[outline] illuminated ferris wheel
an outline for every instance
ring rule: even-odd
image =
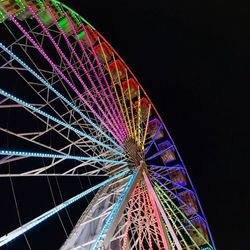
[[[0,142],[0,181],[6,178],[36,178],[36,176],[53,177],[99,177],[100,181],[95,183],[89,188],[21,225],[16,229],[0,237],[0,246],[15,244],[16,239],[36,227],[38,231],[40,224],[64,210],[89,194],[94,193],[94,197],[80,217],[69,236],[62,243],[61,249],[161,249],[165,250],[176,249],[196,249],[211,250],[215,248],[208,224],[189,176],[176,147],[161,118],[144,90],[132,72],[118,54],[97,30],[72,9],[55,0],[0,0],[0,25],[1,29],[0,54],[1,81],[0,86],[0,107],[1,117],[0,134],[1,138],[8,138],[8,144]],[[16,83],[14,88],[11,82]]]

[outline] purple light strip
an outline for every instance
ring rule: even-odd
[[[124,125],[125,130],[126,132],[126,136],[130,135],[129,134],[128,129],[125,124],[125,122],[120,113],[116,103],[112,92],[108,82],[105,76],[103,69],[102,69],[100,61],[94,49],[91,41],[89,37],[85,27],[83,23],[82,22],[82,27],[85,33],[92,50],[92,54],[93,53],[95,57],[100,71],[102,75],[108,90],[111,96],[116,109],[118,114],[119,119],[121,120]],[[80,43],[82,42],[79,39]],[[83,45],[82,46],[83,48]]]
[[[85,83],[84,83],[82,79],[74,67],[67,58],[63,52],[57,44],[51,35],[49,31],[46,27],[41,21],[35,12],[30,6],[29,9],[39,24],[43,29],[58,52],[62,57],[78,79],[80,83],[81,83],[85,90],[92,99],[105,118],[108,123],[109,123],[111,129],[112,128],[114,127],[111,120],[108,118],[106,114],[101,107],[96,99],[93,95],[89,90]],[[118,138],[122,140],[122,139],[115,129],[114,128],[114,132]],[[48,11],[49,9],[51,16],[52,14],[48,6]]]
[[[84,99],[82,95],[77,89],[67,78],[57,66],[56,66],[45,52],[34,40],[28,33],[15,18],[11,15],[9,15],[9,17],[16,25],[20,30],[37,49],[44,57],[54,69],[64,80],[74,91],[80,98],[84,103],[93,113],[101,122],[120,144],[122,144],[122,142],[113,132],[107,125],[104,120],[100,117],[90,104]]]
[[[167,166],[153,165],[148,165],[148,167],[156,168],[161,169],[180,169],[184,170],[184,168],[179,164],[178,164],[171,166]]]
[[[117,115],[114,109],[112,104],[111,104],[110,100],[107,95],[100,78],[97,73],[85,49],[83,44],[79,38],[78,38],[76,30],[69,17],[66,12],[65,15],[69,22],[72,30],[73,30],[74,36],[76,37],[77,41],[83,52],[85,57],[86,57],[95,76],[98,81],[105,96],[112,111],[113,115],[119,119],[120,123],[120,130],[121,130],[123,135],[126,137],[128,134],[126,127],[123,125],[125,125],[124,120],[121,119],[121,114],[118,109],[113,96],[111,92],[110,94],[112,99],[113,99],[113,103],[115,104],[115,109],[116,107]],[[97,56],[95,54],[96,60],[99,60]],[[100,63],[97,65],[100,66]],[[98,68],[102,69],[101,67]],[[91,42],[90,40],[89,42]]]
[[[149,170],[150,172],[158,176],[159,176],[166,181],[167,181],[178,187],[183,189],[193,194],[194,195],[196,194],[191,190],[182,185],[179,184],[164,176],[163,175],[152,170]]]
[[[124,139],[120,133],[120,127],[117,125],[116,120],[112,115],[111,116],[110,110],[107,106],[105,102],[93,81],[86,69],[82,63],[81,59],[79,57],[71,44],[62,28],[60,26],[55,16],[48,6],[48,9],[56,24],[58,29],[59,29],[65,40],[70,49],[75,57],[79,63],[84,72],[98,96],[104,106],[105,109],[110,117],[114,122],[115,128],[116,126],[116,131],[118,132],[122,139]],[[37,18],[39,19],[37,15],[34,13],[36,20]],[[98,77],[97,74],[96,77]],[[105,93],[104,93],[105,95],[107,94]]]
[[[160,151],[156,153],[150,157],[145,160],[151,160],[161,155],[167,151],[175,147],[172,145],[167,148]]]
[[[146,156],[149,151],[150,150],[158,135],[163,126],[161,125],[163,124],[161,124],[158,129],[151,142],[144,155]]]
[[[189,208],[188,209],[192,210],[196,215],[199,218],[203,220],[206,224],[206,225],[208,224],[205,218],[204,218],[192,207],[188,204],[176,194],[170,190],[170,189],[154,176],[152,176],[162,187],[172,195],[181,203],[185,206]],[[197,200],[197,195],[196,198]]]

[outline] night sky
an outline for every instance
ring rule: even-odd
[[[202,204],[218,249],[235,250],[246,249],[247,236],[250,210],[249,202],[250,192],[248,183],[247,166],[247,139],[246,132],[249,113],[249,96],[247,90],[250,74],[249,69],[250,35],[249,8],[237,2],[221,1],[171,1],[161,0],[150,1],[134,0],[118,1],[82,1],[69,1],[62,1],[67,3],[81,14],[97,29],[102,33],[123,58],[142,84],[164,120],[186,164]]]
[[[249,17],[250,9],[237,2],[231,4],[227,1],[175,1],[157,0],[153,1],[131,0],[107,1],[62,1],[75,10],[90,22],[111,44],[117,51],[132,70],[157,108],[174,140],[187,167],[199,197],[211,229],[218,250],[247,250],[247,238],[249,230],[250,196],[247,151],[248,140],[246,134],[247,124],[249,113],[249,96],[247,88],[249,84],[250,46],[250,27]],[[44,231],[44,236],[47,242],[50,233],[48,225],[42,225],[37,231]],[[65,185],[71,186],[71,180],[67,180]],[[67,198],[67,187],[63,190]],[[48,203],[48,208],[54,205]],[[54,231],[54,238],[58,233]],[[79,215],[75,214],[76,221]],[[20,196],[23,191],[19,189]],[[42,197],[37,197],[37,202]],[[76,188],[75,193],[80,192]]]

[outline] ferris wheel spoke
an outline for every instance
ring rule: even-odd
[[[120,87],[121,95],[121,105],[122,111],[124,114],[124,118],[126,125],[127,123],[127,128],[129,128],[129,132],[131,137],[132,135],[132,130],[130,118],[129,116],[127,104],[125,98],[124,92],[122,86],[120,74],[119,69],[118,69],[116,60],[113,52],[112,51],[112,56],[115,67],[115,71],[117,76],[117,79],[115,83],[115,78],[114,80],[109,66],[108,64],[110,76],[112,77],[112,81],[115,89],[117,85]],[[102,51],[103,49],[102,44],[99,45],[102,47]],[[125,109],[125,111],[123,110]],[[103,52],[104,54],[104,51]],[[124,106],[124,109],[123,108]]]
[[[86,50],[78,37],[75,29],[70,18],[66,12],[65,16],[70,25],[70,26],[78,40],[78,44],[79,44],[82,50],[85,57],[90,65],[92,71],[101,88],[102,94],[104,94],[104,98],[100,95],[100,91],[97,88],[92,78],[85,68],[76,52],[73,48],[67,37],[67,36],[54,15],[50,9],[48,8],[50,12],[53,17],[58,29],[59,29],[64,38],[73,54],[76,58],[88,79],[89,80],[98,96],[98,99],[100,99],[105,109],[108,113],[109,117],[112,119],[114,119],[114,123],[115,125],[118,129],[118,131],[123,131],[123,126],[122,128],[121,124],[117,124],[116,121],[117,115],[116,115],[108,97],[105,90],[104,89],[100,79],[96,72],[96,71],[88,55],[88,53],[86,53]],[[107,107],[105,100],[106,99],[109,105],[110,109]],[[112,111],[112,115],[110,111],[110,110]],[[118,117],[119,119],[119,115],[118,113]]]
[[[0,238],[0,247],[5,245],[11,241],[22,235],[33,228],[38,225],[65,208],[74,203],[88,194],[120,178],[128,174],[129,170],[124,170],[116,175],[98,184],[83,192],[64,202],[41,215],[29,222],[25,224],[13,231],[5,235]]]
[[[122,193],[119,197],[118,200],[107,218],[103,227],[100,233],[91,248],[91,250],[95,250],[99,249],[99,247],[103,246],[107,247],[109,238],[110,237],[112,236],[116,228],[117,223],[119,222],[119,218],[122,214],[125,208],[126,203],[126,198],[132,193],[133,189],[135,186],[139,176],[141,175],[141,168],[138,168],[133,174],[130,178],[127,184]]]
[[[99,154],[101,155],[96,155],[96,157],[89,155],[85,160],[79,159],[78,160],[80,163],[74,167],[70,166],[67,170],[64,170],[64,172],[60,172],[61,177],[62,176],[69,175],[74,176],[72,175],[85,176],[97,176],[106,175],[108,174],[113,175],[119,171],[123,170],[126,166],[128,164],[120,164],[123,162],[119,159],[116,159],[113,157],[108,156],[107,158],[105,154]],[[62,158],[61,160],[55,161],[54,162],[55,158],[54,157],[52,163],[48,165],[38,169],[34,169],[31,171],[22,173],[22,177],[24,175],[40,175],[44,173],[44,172],[48,173],[47,170],[53,167],[54,174],[55,172],[55,165],[56,165],[66,159]],[[100,163],[97,159],[103,159],[106,161],[102,161],[103,165],[98,164],[96,163]],[[115,170],[111,171],[110,168]],[[92,160],[93,158],[97,160]],[[116,163],[119,162],[119,164]],[[81,172],[78,171],[81,170]]]
[[[200,215],[199,215],[198,211],[189,204],[183,200],[180,196],[181,195],[178,195],[169,187],[166,186],[170,183],[168,179],[162,176],[158,174],[158,177],[157,179],[155,176],[151,176],[162,186],[161,188],[166,190],[169,194],[173,200],[177,200],[182,206],[184,206],[191,211],[192,211],[192,215],[193,217],[196,216],[203,220],[205,219]],[[192,195],[196,196],[196,194],[191,190],[181,187],[187,191]],[[174,187],[175,190],[176,192],[176,188]],[[162,182],[165,181],[164,183]],[[161,178],[161,180],[159,179]],[[180,191],[179,193],[181,193]],[[176,187],[176,184],[175,185]],[[160,178],[159,177],[160,176]]]
[[[99,37],[98,38],[98,42],[101,49],[101,51],[103,55],[106,68],[108,72],[109,76],[111,80],[112,85],[115,92],[116,98],[118,102],[119,107],[122,114],[122,119],[124,120],[126,128],[128,129],[129,127],[125,112],[121,101],[116,87],[116,83],[111,71],[110,66],[105,55],[104,49]],[[115,62],[115,58],[113,57],[114,62]],[[119,72],[117,76],[118,78],[119,76]],[[117,71],[117,67],[115,70]],[[93,47],[92,50],[94,51]],[[117,72],[116,73],[117,75]]]
[[[177,165],[170,166],[162,165],[164,166],[158,165],[147,165],[151,168],[163,170],[167,169],[165,170],[178,169],[184,169],[183,166],[179,165],[181,164],[175,164]]]
[[[132,214],[133,212],[133,208],[135,200],[135,195],[136,189],[134,189],[130,200],[129,210],[127,214],[128,214],[127,223],[126,222],[126,227],[124,235],[123,245],[122,250],[127,250],[127,244],[129,239],[128,232],[129,234],[129,229],[131,225]]]
[[[54,93],[55,93],[58,98],[60,98],[61,102],[65,103],[75,112],[76,112],[85,120],[95,129],[111,141],[116,147],[121,149],[121,147],[109,136],[86,116],[86,115],[81,112],[80,109],[73,104],[60,93],[50,84],[35,72],[26,64],[12,52],[8,49],[1,43],[0,42],[0,47],[14,59],[19,63],[29,72],[34,76],[49,89]]]
[[[81,163],[75,167],[71,166],[67,170],[61,171],[57,171],[61,168],[57,168],[57,170],[55,173],[55,166],[66,159],[59,159],[59,160],[48,165],[46,165],[40,168],[33,168],[33,170],[27,171],[22,170],[23,172],[14,173],[0,174],[0,177],[12,176],[18,177],[23,176],[21,177],[28,176],[42,176],[47,175],[42,173],[46,172],[49,175],[54,176],[52,175],[65,176],[71,176],[75,175],[88,176],[99,175],[97,176],[106,175],[108,171],[111,174],[123,169],[123,166],[119,167],[115,164],[106,164],[102,166],[100,165],[96,165],[96,162],[90,161],[84,161],[77,159]],[[42,143],[38,141],[33,140],[32,143],[38,145],[55,152],[66,157],[68,155],[65,151],[71,152],[72,144],[67,145],[60,149],[56,149]],[[24,156],[19,156],[15,157],[13,156],[6,156],[0,160],[0,165],[24,159]],[[108,153],[98,155],[98,154],[89,153],[85,151],[84,154],[91,158],[93,157],[93,154],[96,158],[101,157],[107,159],[111,158],[111,160],[115,160],[120,161],[120,158],[114,159],[116,158],[109,155],[104,155]],[[1,128],[0,130],[13,136],[17,136],[14,132]],[[18,135],[17,137],[30,142],[30,139],[22,136]],[[49,173],[46,171],[53,167],[54,173]],[[78,172],[79,169],[83,169],[84,171]],[[87,166],[88,170],[84,170]],[[114,170],[110,171],[110,167],[112,170],[114,167]],[[75,140],[74,144],[78,142]],[[92,170],[88,168],[94,169]]]
[[[146,183],[149,194],[148,200],[151,200],[152,204],[158,208],[163,219],[167,227],[167,229],[178,250],[182,250],[181,244],[179,242],[176,235],[174,230],[169,220],[164,211],[164,208],[160,200],[159,200],[153,187],[153,184],[145,173],[143,173],[144,178]],[[153,209],[151,206],[151,211],[153,211]],[[157,239],[157,242],[159,242],[159,239]],[[152,215],[152,212],[151,213]]]
[[[90,161],[104,163],[111,163],[119,165],[124,165],[128,163],[124,161],[118,161],[106,159],[91,157],[76,156],[70,155],[65,155],[53,154],[34,152],[24,152],[20,151],[2,150],[1,148],[0,153],[0,155],[16,156],[33,157],[49,158],[66,159],[78,160],[85,161]]]
[[[113,210],[117,203],[119,198],[123,193],[127,185],[129,180],[131,179],[131,175],[128,175],[123,178],[117,180],[104,187],[97,192],[95,196],[86,209],[76,224],[74,228],[69,236],[61,248],[61,250],[75,248],[77,249],[88,248],[88,250],[95,241],[108,217]],[[117,234],[120,230],[118,229],[114,235],[110,238],[110,242],[114,241],[118,237]],[[125,226],[121,225],[123,228]],[[91,228],[91,231],[88,229]]]
[[[129,111],[131,119],[130,118],[131,128],[132,137],[136,140],[136,130],[135,123],[136,125],[134,113],[132,100],[131,87],[130,88],[129,83],[128,72],[126,68],[126,81],[128,85],[128,94],[129,104],[128,106],[130,107]],[[137,88],[139,88],[139,85],[137,85]],[[122,90],[123,92],[123,89]]]
[[[76,70],[67,58],[51,35],[49,31],[41,21],[34,11],[31,8],[30,10],[33,14],[33,15],[39,24],[43,29],[56,49],[58,52],[62,57],[66,63],[70,68],[84,88],[84,89],[95,103],[97,107],[101,112],[104,117],[109,124],[110,128],[112,128],[112,123],[110,119],[105,113],[97,100],[89,90],[85,83],[83,81],[79,74],[78,74]],[[89,80],[90,80],[91,84],[95,86],[92,81],[84,66],[82,65],[81,61],[74,50],[62,29],[60,28],[59,30],[66,41],[72,52],[75,56],[76,57],[78,62]],[[48,9],[53,18],[54,16],[49,7],[48,8]],[[115,129],[114,131],[118,136],[122,136],[120,135],[119,134],[119,128],[117,131],[118,132],[117,134]],[[53,20],[57,23],[56,18]],[[121,138],[123,141],[123,137],[118,137]],[[57,28],[59,25],[57,24]]]
[[[181,225],[182,230],[183,229],[195,246],[199,248],[198,243],[192,236],[188,231],[186,226],[183,224],[188,224],[189,229],[194,231],[205,244],[212,248],[211,244],[209,242],[204,236],[193,224],[192,220],[196,220],[197,219],[202,220],[206,225],[207,223],[202,217],[197,214],[196,213],[197,217],[189,218],[185,215],[182,211],[175,203],[170,197],[170,194],[171,195],[176,197],[176,199],[180,201],[183,205],[187,206],[187,204],[182,200],[178,197],[170,190],[160,181],[154,177],[155,181],[154,184],[156,188],[157,192],[160,195],[162,203],[168,206],[168,208],[172,211],[171,215],[175,217]],[[169,195],[167,195],[167,193],[163,191],[163,189],[168,191]],[[170,204],[172,205],[170,207],[169,203]]]
[[[124,118],[123,113],[121,114],[122,111],[119,99],[117,99],[118,103],[118,105],[114,98],[114,94],[111,89],[110,85],[105,74],[101,64],[102,64],[93,46],[93,44],[91,40],[84,24],[82,23],[81,25],[86,35],[87,40],[89,44],[98,66],[98,68],[100,71],[104,81],[107,87],[108,92],[111,97],[114,107],[115,105],[115,110],[111,109],[115,115],[116,112],[118,118],[121,123],[124,130],[125,135],[127,136],[128,134],[128,127],[126,126],[126,122]],[[90,61],[82,42],[77,35],[77,39],[80,46],[82,50],[86,56],[89,62],[94,73],[98,80],[103,92],[105,93],[100,77],[97,76],[96,69],[95,71],[92,64]],[[113,88],[114,84],[112,75],[110,75],[109,66],[108,64],[106,55],[99,37],[97,37],[98,42],[101,49],[102,57],[104,58],[104,62],[108,70],[110,77]],[[117,97],[116,89],[114,87],[116,97]],[[112,107],[111,103],[109,101],[109,105]],[[73,31],[74,30],[75,30],[72,24]],[[119,104],[119,109],[118,107]]]
[[[152,147],[158,137],[158,136],[160,132],[163,128],[163,127],[162,123],[157,130],[150,143],[148,147],[146,148],[145,155],[146,156]]]
[[[180,238],[181,240],[179,248],[182,249],[184,248],[182,247],[188,248],[190,248],[189,247],[188,243],[187,243],[184,235],[180,229],[182,226],[183,228],[183,224],[180,221],[178,217],[173,213],[174,214],[170,213],[171,212],[173,211],[170,208],[170,212],[168,212],[168,209],[166,209],[166,204],[165,206],[163,205],[167,214],[168,217],[171,222],[176,233]],[[188,234],[188,233],[186,229],[184,229],[184,232],[187,233],[190,238],[192,237]],[[164,197],[160,194],[160,196],[158,191],[157,193],[160,197],[160,198]],[[183,246],[183,247],[181,246],[182,244]],[[179,226],[178,224],[179,222]],[[180,226],[181,224],[181,227]]]
[[[161,150],[153,155],[147,158],[147,159],[145,160],[150,161],[156,158],[157,157],[161,156],[162,154],[174,148],[174,146],[172,145],[168,147],[162,150]]]
[[[67,154],[71,152],[72,146],[76,146],[83,154],[88,156],[91,157],[96,156],[94,157],[99,157],[98,155],[99,153],[103,155],[103,157],[106,153],[108,158],[112,157],[115,160],[116,156],[109,153],[109,151],[97,151],[96,145],[95,147],[94,144],[92,149],[92,142],[91,144],[87,141],[83,141],[84,137],[79,137],[77,140],[71,141],[69,135],[66,136],[65,133],[61,133],[62,129],[56,128],[59,124],[56,124],[39,133],[30,133],[32,132],[26,133],[19,133],[13,132],[8,129],[5,129],[1,128],[1,130],[5,133],[10,134],[19,138],[38,145],[46,148],[50,150],[55,151],[61,154]],[[60,150],[50,146],[44,144],[40,142],[39,138],[44,135],[48,133],[52,129],[56,131],[56,132],[62,136],[65,140],[69,141],[69,144],[60,149]],[[95,136],[96,139],[100,140],[102,139]],[[88,149],[86,151],[86,147],[87,145]],[[47,122],[44,123],[47,125]]]
[[[37,152],[30,152],[24,151],[26,152],[18,151],[4,150],[0,149],[0,155],[13,157],[16,156],[20,158],[16,160],[26,159],[24,158],[32,157],[40,159],[52,159],[52,163],[46,166],[39,168],[34,168],[31,170],[26,172],[15,174],[0,174],[0,177],[9,176],[33,176],[40,175],[44,173],[48,173],[48,170],[53,167],[54,173],[52,174],[56,174],[55,170],[55,166],[60,163],[64,160],[74,160],[83,162],[76,167],[71,167],[66,171],[60,174],[62,176],[71,174],[71,176],[75,175],[88,176],[98,175],[98,172],[105,172],[105,168],[109,168],[115,166],[116,168],[116,172],[123,169],[127,163],[123,161],[117,160],[113,160],[104,158],[92,157],[86,157],[70,155],[54,154],[43,153]],[[84,168],[84,166],[88,166],[88,170],[92,166],[92,168],[96,168],[96,170],[89,171],[84,174],[75,174],[76,169]],[[99,167],[95,165],[97,163],[105,163],[105,167]],[[12,159],[2,159],[3,163],[7,163]],[[124,167],[119,168],[120,165]],[[56,162],[55,159],[59,159]],[[59,171],[57,173],[59,176]]]
[[[149,249],[152,250],[153,250],[152,238],[150,230],[150,223],[151,225],[150,217],[150,213],[149,209],[150,205],[146,195],[144,191],[143,194],[143,204],[145,204],[145,215],[147,222],[146,226],[147,228],[148,237]]]
[[[140,92],[140,88],[138,88],[138,95],[137,108],[136,106],[137,112],[137,137],[138,143],[140,146],[141,142],[141,101]]]
[[[186,186],[181,185],[176,182],[173,181],[165,176],[164,176],[161,174],[151,170],[150,173],[157,178],[165,181],[166,183],[166,185],[171,184],[172,184],[173,188],[171,189],[176,190],[180,189],[179,193],[180,192],[184,190],[189,192],[194,195],[196,194],[190,189],[185,187]]]
[[[188,242],[187,238],[188,238],[194,246],[194,247],[199,248],[199,246],[192,236],[188,231],[182,220],[181,222],[181,220],[175,211],[173,207],[170,206],[171,203],[176,207],[174,203],[166,196],[165,192],[162,191],[159,185],[156,184],[157,193],[159,196],[162,202],[166,212],[171,220],[172,223],[175,229],[177,234],[181,239],[180,243],[181,243],[185,246],[183,247],[188,247],[190,246],[190,242]],[[190,223],[188,219],[185,222],[192,226],[196,232],[197,230],[198,234],[200,232],[194,227],[193,226],[191,222]]]
[[[111,114],[104,100],[101,96],[99,91],[97,90],[96,86],[93,81],[86,69],[82,63],[81,60],[72,46],[65,33],[56,19],[56,18],[48,6],[48,9],[56,24],[58,29],[59,29],[67,44],[70,50],[77,60],[82,69],[84,73],[87,77],[98,96],[98,99],[100,99],[104,107],[106,112],[108,112],[110,119],[114,120],[115,127],[116,127],[119,133],[121,131],[121,127],[117,124],[114,118]],[[98,104],[100,111],[101,109],[102,114],[105,114],[103,110],[94,97],[95,96],[91,96],[94,101],[97,105]],[[32,9],[31,11],[36,19],[40,24],[42,26],[42,24],[38,17]],[[43,28],[45,28],[45,30],[49,37],[52,37],[50,36],[52,35],[48,34],[48,30],[43,25]],[[85,90],[87,91],[87,86],[84,86]]]
[[[41,46],[37,44],[34,40],[13,16],[10,16],[11,19],[16,25],[25,35],[29,40],[37,49],[45,58],[54,69],[64,80],[72,89],[81,99],[85,104],[92,112],[102,123],[114,137],[115,138],[121,143],[122,143],[121,139],[115,134],[105,122],[97,113],[91,105],[84,99],[82,95],[77,89],[74,84],[71,83],[68,79],[61,71],[52,61],[42,48]],[[72,70],[75,71],[75,69]]]
[[[114,98],[114,94],[111,89],[105,74],[101,65],[100,59],[98,57],[91,41],[90,40],[88,33],[85,28],[83,23],[82,22],[82,27],[84,31],[86,34],[88,42],[90,45],[93,54],[97,63],[97,67],[98,68],[96,70],[90,60],[89,56],[88,56],[81,40],[77,37],[77,40],[80,46],[90,65],[92,70],[98,81],[101,87],[101,89],[108,101],[109,106],[111,107],[112,113],[113,113],[115,117],[117,117],[123,129],[123,133],[124,133],[126,137],[128,134],[128,128],[127,128],[124,120],[121,113],[121,110],[119,110],[117,103]],[[102,83],[101,78],[102,77],[106,86],[108,94],[110,98],[109,99],[108,97]],[[99,45],[102,51],[102,55],[105,59],[106,61],[106,55],[105,55],[101,44]],[[97,70],[98,69],[101,73],[100,78],[97,74]],[[71,22],[71,26],[74,31],[75,36],[76,32]],[[110,99],[112,100],[112,104],[110,100]]]
[[[121,156],[125,156],[122,153],[108,146],[94,138],[93,138],[87,134],[75,128],[70,125],[65,123],[58,119],[45,112],[22,100],[16,97],[1,89],[0,90],[0,94],[11,99],[16,102],[21,104],[27,108],[39,114],[56,123],[61,125],[66,128],[71,130],[77,134],[78,134],[87,138],[97,144],[117,154]]]
[[[143,138],[142,143],[142,147],[143,151],[145,147],[146,138],[148,130],[149,119],[151,112],[151,104],[149,104],[149,108],[148,109],[146,121],[144,129],[144,131],[143,133],[142,131]],[[143,131],[143,128],[142,130]]]

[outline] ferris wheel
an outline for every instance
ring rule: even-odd
[[[209,226],[186,168],[173,141],[160,116],[138,80],[119,55],[98,31],[75,11],[56,0],[0,0],[0,25],[1,29],[0,56],[1,79],[0,88],[0,110],[1,114],[0,129],[0,182],[4,179],[47,177],[75,177],[96,178],[92,186],[52,207],[11,231],[0,235],[0,247],[15,243],[19,238],[35,228],[39,230],[40,225],[73,205],[91,193],[94,196],[74,226],[72,231],[61,245],[61,249],[162,249],[166,250],[197,249],[209,250],[216,249],[210,231]]]

